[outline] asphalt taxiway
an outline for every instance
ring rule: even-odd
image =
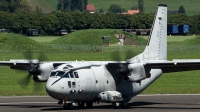
[[[53,112],[74,111],[79,111],[83,112],[90,111],[101,112],[112,111],[119,112],[123,111],[130,112],[136,111],[134,112],[164,112],[168,111],[173,112],[200,112],[200,95],[138,95],[140,96],[133,97],[131,101],[129,103],[129,107],[124,109],[114,109],[110,103],[104,103],[100,102],[100,104],[94,104],[93,108],[89,109],[85,108],[83,109],[79,109],[76,105],[73,110],[64,110],[61,105],[57,105],[57,100],[54,99],[48,96],[30,96],[10,97],[0,97],[0,112],[36,112],[40,111],[47,112]]]

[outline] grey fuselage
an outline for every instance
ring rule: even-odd
[[[47,82],[46,86],[46,90],[48,94],[54,98],[59,100],[63,100],[86,101],[95,101],[95,99],[101,92],[110,91],[117,91],[121,93],[126,94],[132,97],[133,97],[140,93],[162,74],[162,71],[158,69],[153,69],[150,71],[151,77],[143,80],[139,82],[133,82],[135,83],[125,81],[123,78],[123,75],[119,73],[117,68],[107,67],[106,65],[103,65],[99,66],[94,66],[87,68],[75,70],[75,71],[78,75],[78,77],[73,76],[71,77],[59,76],[50,76]],[[60,67],[62,68],[68,64],[65,64]]]

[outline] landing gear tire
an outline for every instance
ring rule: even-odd
[[[79,102],[78,103],[78,107],[80,108],[84,108],[85,104],[85,102],[81,101]]]
[[[72,103],[64,103],[63,106],[64,109],[72,110],[73,108],[73,107]]]
[[[88,108],[92,108],[93,104],[93,102],[91,100],[90,102],[86,102],[87,109]]]
[[[121,107],[123,108],[127,108],[128,107],[128,103],[126,102],[121,102]]]
[[[120,102],[114,102],[113,105],[114,108],[119,108],[120,106]]]

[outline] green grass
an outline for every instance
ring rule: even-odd
[[[154,13],[158,4],[161,4],[159,3],[163,2],[168,5],[168,10],[178,10],[178,8],[182,5],[184,6],[187,15],[195,15],[200,13],[199,11],[200,9],[199,4],[200,6],[200,0],[184,0],[180,1],[168,0],[161,0],[163,1],[157,0],[144,0],[144,4],[145,12],[150,12]],[[98,13],[100,9],[100,8],[104,8],[102,9],[106,12],[112,3],[113,4],[117,4],[119,5],[126,10],[131,9],[131,7],[132,7],[138,4],[138,1],[136,0],[104,0],[88,0],[89,5],[90,4],[94,4],[97,11]],[[56,10],[57,0],[46,0],[44,1]]]
[[[142,93],[145,94],[167,94],[165,93],[171,94],[169,93],[178,94],[200,94],[200,90],[199,86],[200,82],[200,76],[199,78],[200,71],[192,71],[190,72],[183,72],[164,74]],[[33,79],[26,87],[22,86],[23,82],[22,79],[23,79],[27,76],[27,72],[19,72],[14,70],[10,70],[10,68],[8,67],[0,66],[1,75],[0,82],[0,96],[6,96],[27,95],[47,95],[45,91],[45,83],[41,83],[38,85],[42,88],[36,91],[38,92],[34,91],[34,84]],[[89,53],[47,53],[46,56],[47,54],[49,60],[63,60],[67,61],[72,60],[112,60],[112,57],[113,53],[109,52],[98,52],[94,53],[93,52]],[[176,58],[180,59],[181,58],[185,59],[186,58],[200,58],[200,50],[196,51],[189,51],[182,49],[182,51],[180,50],[168,50],[168,59],[170,60]],[[0,60],[7,59],[5,60],[14,59],[20,59],[24,58],[22,53],[1,53],[0,58]],[[121,51],[119,55],[120,58],[124,60],[126,52]],[[33,58],[37,58],[37,54],[34,54]],[[136,54],[140,53],[138,51]]]
[[[168,0],[161,0],[163,1],[157,0],[143,0],[144,2],[144,6],[145,12],[150,12],[154,13],[158,4],[161,4],[159,3],[163,2],[168,5],[168,10],[178,10],[178,8],[182,5],[183,5],[186,11],[187,16],[188,15],[192,15],[199,14],[200,12],[199,13],[200,7],[199,8],[200,2],[200,0],[191,0],[193,1],[189,0],[180,1]],[[94,4],[98,12],[101,9],[99,8],[103,8],[104,11],[107,11],[111,4],[117,4],[121,6],[123,8],[127,10],[134,6],[138,4],[138,1],[136,0],[108,0],[106,1],[102,0],[96,1],[98,0],[88,0],[88,3],[90,3]]]
[[[172,94],[200,94],[200,86],[199,88],[200,82],[200,71],[192,71],[188,72],[181,72],[164,74],[141,94],[167,94],[165,93]],[[97,61],[97,60],[104,61],[117,59],[113,56],[119,57],[119,59],[124,60],[126,59],[128,53],[130,52],[132,57],[142,52],[145,46],[123,46],[125,47],[115,46],[108,47],[106,46],[101,48],[103,52],[100,51],[96,52],[92,51],[88,52],[68,52],[60,49],[55,51],[53,47],[46,46],[46,51],[50,50],[54,50],[52,53],[46,52],[47,57],[49,61],[70,61],[81,60],[92,61],[90,60]],[[37,95],[47,95],[45,91],[45,83],[37,83],[37,87],[41,87],[36,91],[34,91],[35,85],[34,87],[35,83],[32,79],[27,86],[22,86],[26,83],[22,80],[29,74],[26,72],[21,72],[12,70],[8,67],[0,66],[1,75],[0,82],[0,96],[4,96]],[[25,58],[23,54],[18,48],[22,45],[28,48],[34,46],[38,49],[43,49],[39,52],[45,52],[43,48],[46,44],[42,43],[42,44],[24,36],[20,35],[13,34],[1,33],[0,36],[0,51],[1,55],[0,56],[0,60],[21,59]],[[173,38],[172,42],[168,46],[168,60],[177,59],[200,59],[200,45],[196,43],[200,43],[199,37],[195,38],[189,36],[184,38],[186,38],[191,40],[186,40],[186,44],[183,40]],[[76,38],[75,40],[81,37],[83,38],[90,37],[92,32],[97,35],[101,35],[100,31],[93,30],[87,31],[83,30],[79,32],[70,33],[68,36],[57,38],[57,43],[63,42],[65,43],[70,40],[62,40],[65,39],[72,38]],[[114,35],[113,33],[119,31],[111,30],[103,30],[103,32],[107,32],[103,35],[111,34],[109,35]],[[88,39],[99,39],[93,41],[98,43],[102,42],[101,36],[97,37],[98,38],[93,37]],[[10,51],[6,52],[5,44],[9,49],[16,49],[16,52]],[[38,53],[34,53],[32,58],[38,58]],[[112,53],[117,50],[119,52]],[[83,41],[85,46],[86,41]],[[49,37],[43,37],[47,39]],[[81,43],[81,41],[80,41],[76,43]],[[88,34],[90,36],[85,36]],[[37,38],[42,38],[41,36]]]
[[[168,36],[167,41],[170,42],[181,42],[189,39],[193,39],[198,36]],[[148,36],[138,36],[143,38],[147,40],[148,40]]]
[[[44,0],[45,3],[48,4],[55,10],[57,9],[58,0]]]
[[[120,41],[116,38],[115,34],[123,33],[121,32],[123,31],[112,29],[91,29],[89,30],[79,30],[75,32],[69,34],[53,41],[50,43],[55,44],[87,44],[102,45],[103,43],[102,37],[105,36],[110,36],[110,40],[109,42],[110,44],[114,44]]]
[[[50,36],[52,37],[48,36],[41,36],[37,37],[27,37],[37,42],[44,43],[46,43],[54,41],[56,39],[60,38],[62,36]]]

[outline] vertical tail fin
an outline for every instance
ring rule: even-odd
[[[150,35],[149,36],[147,45],[143,53],[145,59],[160,60],[166,60],[167,58],[167,5],[163,4],[159,4],[157,8],[157,10],[155,14],[154,21],[152,26]]]

